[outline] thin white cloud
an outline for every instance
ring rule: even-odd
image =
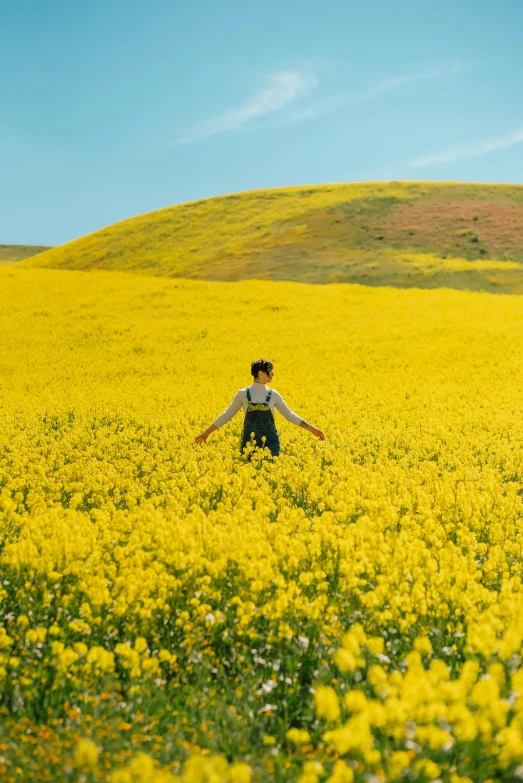
[[[489,139],[474,141],[465,145],[452,147],[430,155],[412,161],[409,165],[416,168],[424,168],[471,158],[483,156],[491,152],[513,146],[523,142],[523,127],[498,137]]]
[[[363,91],[350,94],[333,94],[311,104],[280,114],[277,125],[286,125],[316,118],[333,112],[345,106],[370,101],[389,91],[397,90],[418,82],[424,82],[454,75],[475,68],[476,64],[464,63],[460,60],[453,63],[400,76],[380,81]],[[267,121],[275,125],[274,117]]]
[[[450,76],[473,69],[477,65],[458,60],[447,64],[382,80],[359,92],[342,95],[338,94],[325,97],[318,101],[292,108],[292,106],[308,96],[312,87],[318,84],[318,79],[309,73],[300,70],[276,72],[268,76],[268,85],[244,103],[219,115],[209,118],[186,135],[175,139],[171,146],[190,143],[208,138],[233,132],[239,129],[246,130],[246,126],[259,128],[281,124],[285,125],[312,119],[332,112],[343,106],[370,101],[386,93],[420,83]],[[254,119],[263,121],[254,123]]]
[[[278,120],[278,125],[287,125],[303,121],[312,119],[332,113],[347,103],[346,96],[340,95],[331,95],[314,103],[285,112]]]
[[[452,63],[379,81],[365,90],[351,94],[339,95],[332,95],[306,107],[289,112],[281,120],[281,124],[288,124],[318,117],[332,112],[344,106],[370,101],[388,92],[410,86],[411,84],[429,81],[451,76],[475,68],[476,64],[463,62],[458,60]]]
[[[476,66],[473,64],[466,64],[459,60],[449,64],[437,67],[383,80],[378,82],[367,89],[353,96],[353,101],[364,101],[371,100],[381,95],[394,90],[409,86],[416,83],[429,81],[457,74],[464,71],[470,70]]]
[[[270,74],[268,86],[253,96],[243,104],[215,117],[208,119],[187,136],[176,140],[176,144],[192,142],[236,130],[251,121],[282,109],[304,96],[317,82],[316,77],[297,71],[284,71]]]

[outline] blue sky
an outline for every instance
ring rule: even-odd
[[[521,42],[523,7],[521,0],[314,0],[147,0],[91,0],[87,4],[58,0],[0,0],[2,39],[0,50],[0,243],[59,244],[130,216],[179,202],[246,189],[329,182],[406,179],[523,183],[523,58]]]

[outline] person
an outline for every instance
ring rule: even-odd
[[[321,440],[325,440],[325,434],[319,429],[306,422],[289,408],[281,395],[275,390],[269,389],[267,384],[271,384],[274,376],[273,363],[266,359],[259,359],[251,363],[251,371],[254,381],[249,387],[241,389],[237,392],[228,408],[202,433],[195,438],[195,443],[205,443],[210,434],[230,420],[243,407],[245,412],[240,451],[243,452],[251,439],[251,433],[254,433],[253,440],[257,448],[266,446],[273,456],[279,456],[280,450],[280,441],[274,418],[274,409],[278,410],[287,420],[301,427],[310,431]]]

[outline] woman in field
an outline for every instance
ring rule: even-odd
[[[253,441],[257,447],[267,446],[273,456],[279,456],[280,450],[280,442],[274,419],[274,407],[288,420],[301,427],[310,431],[321,440],[325,440],[325,434],[319,429],[307,423],[288,407],[279,393],[266,386],[272,382],[274,375],[272,362],[265,359],[258,359],[251,364],[251,371],[254,381],[249,387],[239,390],[226,410],[202,433],[195,438],[196,443],[206,442],[209,435],[231,419],[243,407],[245,414],[241,444],[242,453],[251,438],[251,433],[254,433]]]

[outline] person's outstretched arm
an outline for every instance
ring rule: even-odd
[[[292,423],[297,425],[310,431],[321,440],[325,440],[326,436],[321,430],[308,423],[288,407],[282,397],[279,394],[275,403],[275,408],[288,420]]]
[[[205,443],[207,439],[211,433],[218,429],[213,423],[203,432],[196,437],[195,440],[196,443]]]
[[[298,426],[306,429],[310,431],[317,437],[321,440],[325,440],[326,438],[325,433],[319,429],[308,423],[302,419]]]
[[[205,443],[209,435],[231,419],[239,411],[242,406],[242,395],[241,391],[238,391],[227,409],[203,432],[195,438],[195,443]]]

